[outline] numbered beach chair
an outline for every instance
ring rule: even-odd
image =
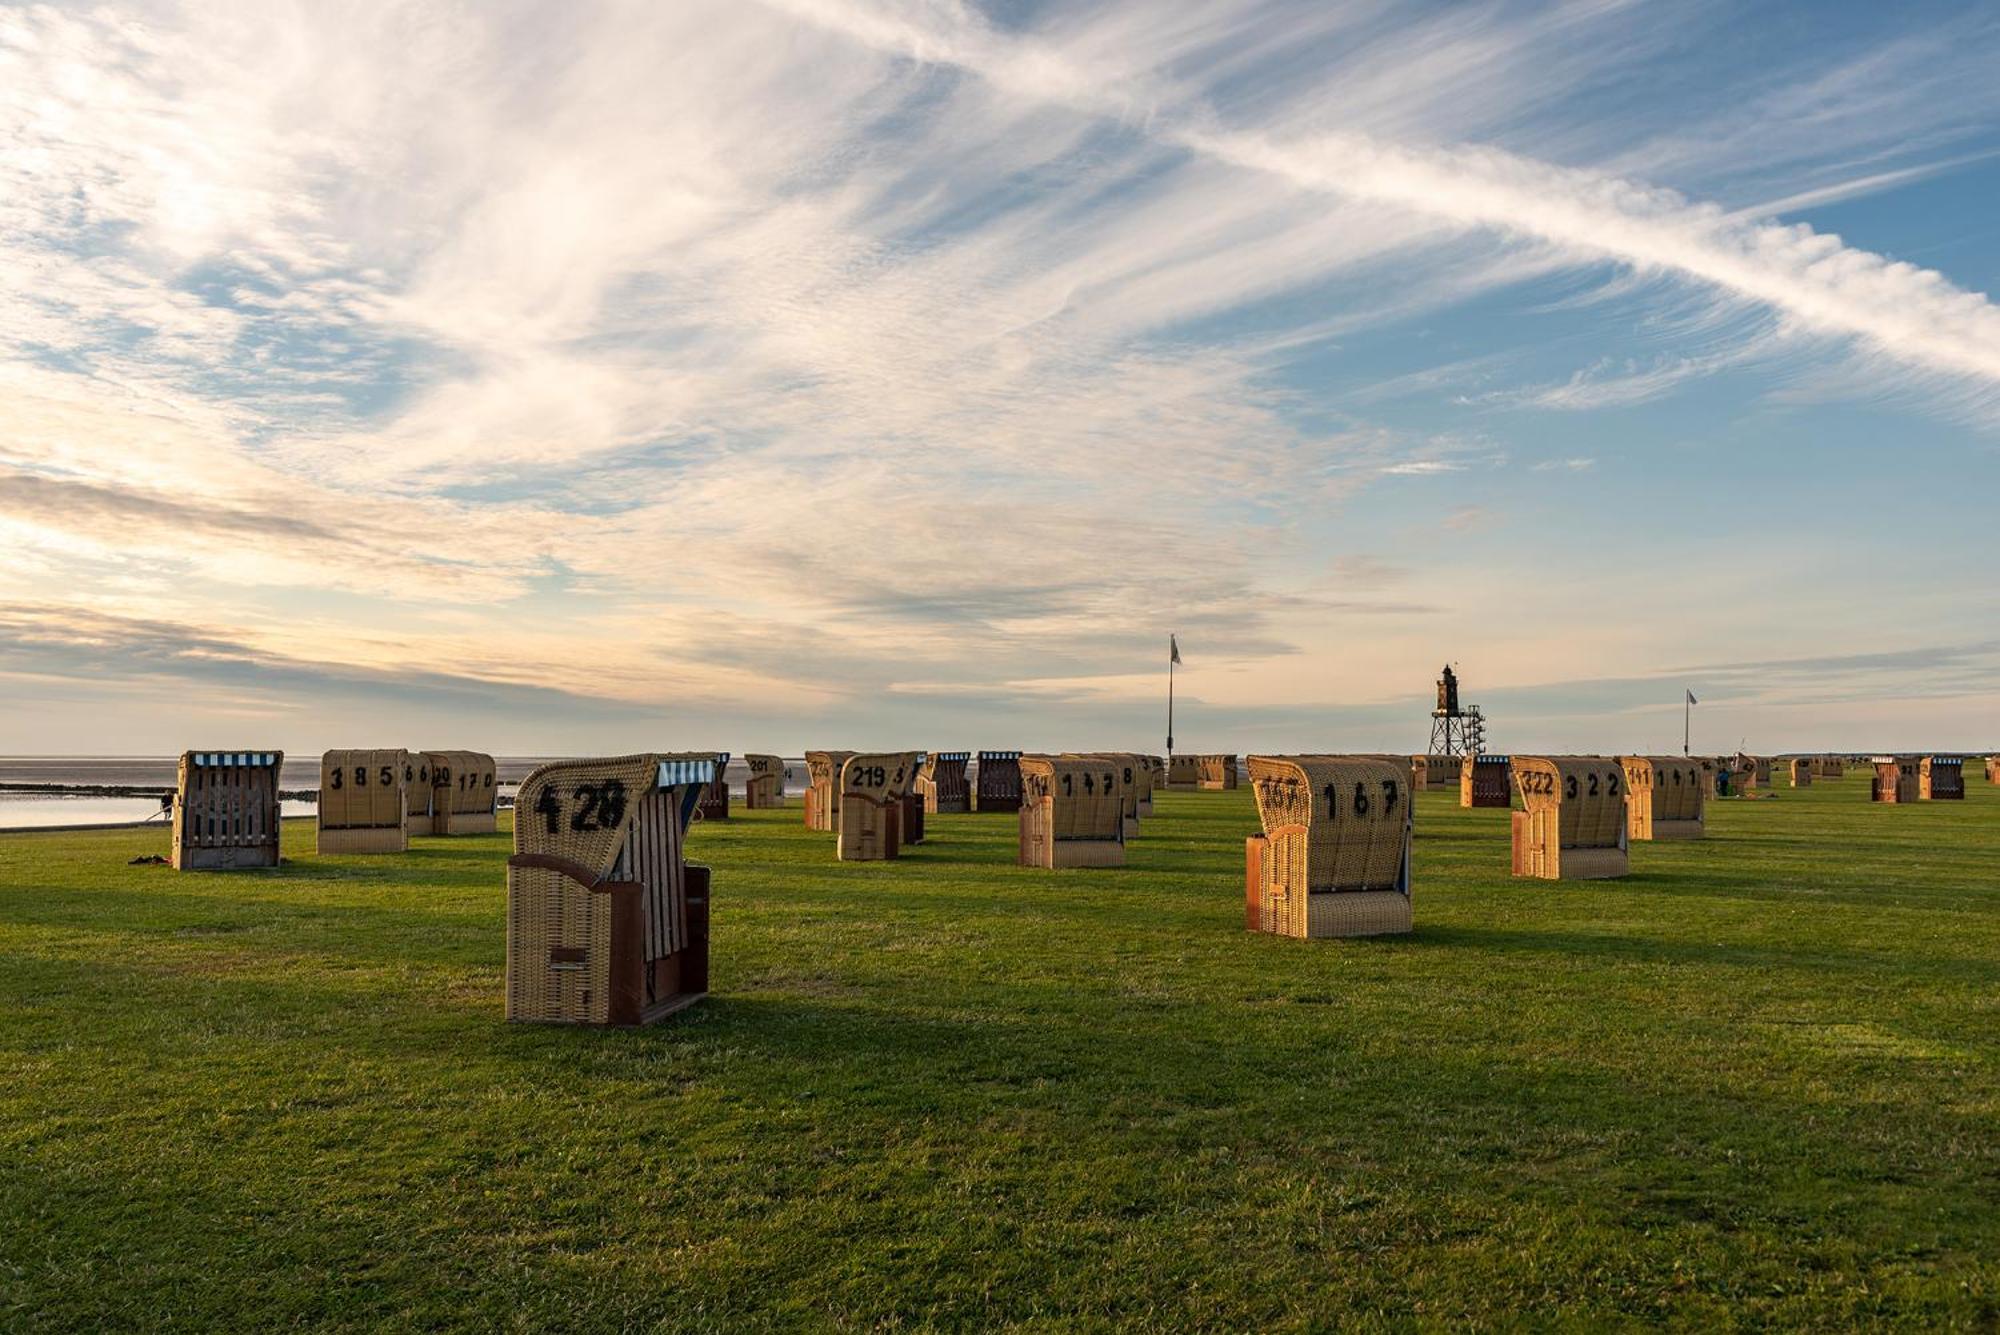
[[[328,750],[322,757],[316,817],[316,851],[321,854],[399,853],[407,850],[410,830],[410,797],[417,769],[406,749]],[[423,796],[426,813],[430,796],[427,782]]]
[[[1167,759],[1167,788],[1184,791],[1199,789],[1202,769],[1202,758],[1194,755],[1170,755]]]
[[[1990,784],[2000,785],[2000,755],[1986,757],[1985,764],[1986,781]]]
[[[1514,757],[1513,764],[1525,808],[1512,815],[1512,868],[1514,876],[1550,879],[1595,879],[1621,877],[1629,871],[1627,807],[1623,771],[1616,760],[1594,756]]]
[[[805,824],[808,829],[837,833],[840,810],[840,775],[845,762],[856,753],[849,751],[808,751],[805,758],[808,770],[808,786],[805,803]]]
[[[1739,753],[1729,764],[1729,795],[1742,798],[1755,798],[1764,796],[1771,783],[1771,763],[1768,757],[1757,757]]]
[[[1233,790],[1238,787],[1238,776],[1237,757],[1232,754],[1212,754],[1199,757],[1199,770],[1198,787],[1202,790],[1216,791]]]
[[[715,753],[716,777],[701,793],[696,809],[696,816],[702,820],[728,820],[730,815],[730,793],[726,775],[731,754],[726,752]]]
[[[1139,799],[1139,814],[1143,818],[1153,814],[1155,793],[1165,785],[1165,762],[1161,757],[1153,755],[1139,755],[1138,760],[1141,768],[1142,788]]]
[[[918,780],[918,791],[922,799],[925,812],[935,814],[965,813],[971,810],[971,793],[968,783],[968,767],[972,753],[955,751],[931,754],[923,764]]]
[[[1027,755],[1020,758],[1023,791],[1020,812],[1019,865],[1049,869],[1123,866],[1125,862],[1123,798],[1118,779],[1118,768],[1110,763],[1070,756]]]
[[[1873,759],[1874,772],[1871,783],[1871,802],[1890,804],[1915,803],[1919,798],[1919,760],[1914,757],[1877,756]]]
[[[1065,758],[1076,758],[1112,766],[1116,769],[1121,796],[1121,818],[1123,839],[1128,843],[1138,836],[1140,817],[1139,795],[1143,769],[1138,756],[1132,753],[1065,753]]]
[[[1963,757],[1954,755],[1934,755],[1923,758],[1919,766],[1919,800],[1963,800],[1965,796],[1963,773]]]
[[[1796,788],[1811,786],[1814,778],[1814,762],[1808,758],[1791,758],[1786,763],[1790,786]]]
[[[1511,756],[1479,754],[1463,756],[1460,767],[1460,803],[1462,808],[1508,808],[1512,803]]]
[[[893,859],[899,856],[905,799],[909,793],[919,754],[909,753],[859,753],[850,755],[842,766],[839,797],[837,858],[841,861],[864,861]]]
[[[1264,832],[1246,839],[1246,928],[1300,938],[1357,936],[1409,932],[1414,928],[1409,854],[1413,827],[1407,761],[1401,757],[1353,755],[1250,756],[1247,764]]]
[[[1698,762],[1692,758],[1667,756],[1628,756],[1620,758],[1627,791],[1628,839],[1633,840],[1673,840],[1702,838],[1705,832],[1705,798],[1708,782]]]
[[[521,784],[507,878],[506,1015],[512,1021],[618,1026],[649,1025],[693,1003],[708,992],[710,871],[684,861],[685,833],[703,788],[714,781],[717,765],[709,752],[561,761],[539,767]]]
[[[744,806],[748,809],[769,809],[782,808],[786,802],[785,780],[787,767],[779,756],[752,753],[745,755],[744,760],[748,773],[745,788]]]
[[[979,751],[975,779],[976,810],[980,812],[1011,813],[1018,812],[1022,803],[1021,753],[1017,751]]]
[[[465,751],[433,751],[424,753],[432,779],[431,828],[427,833],[439,836],[490,834],[497,829],[498,782],[494,758],[488,754]]]
[[[234,870],[276,867],[280,861],[282,752],[190,752],[181,755],[173,808],[170,865],[177,870]]]
[[[1458,756],[1425,754],[1410,756],[1412,785],[1416,791],[1442,790],[1448,791],[1461,784],[1461,760]]]

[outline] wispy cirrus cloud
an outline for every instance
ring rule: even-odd
[[[804,714],[865,707],[886,681],[971,701],[1065,678],[1139,696],[1163,624],[1194,630],[1243,696],[1299,699],[1299,650],[1342,654],[1370,622],[1369,692],[1430,653],[1423,629],[1468,596],[1421,568],[1451,549],[1425,545],[1397,598],[1328,595],[1328,552],[1395,551],[1402,532],[1487,537],[1505,528],[1509,471],[1582,459],[1521,423],[1681,397],[1724,371],[1929,414],[1983,404],[2000,375],[1993,307],[1938,275],[1770,218],[1770,205],[1899,188],[1979,161],[1976,76],[1993,34],[1973,19],[1867,59],[1859,44],[1749,73],[1754,125],[1693,124],[1633,72],[1720,44],[1722,9],[1577,3],[1433,10],[1253,2],[1010,9],[808,0],[769,5],[268,8],[226,5],[0,12],[0,381],[12,418],[0,441],[0,593],[28,603],[61,586],[79,613],[176,616],[258,652],[372,672],[448,661],[469,677],[642,706],[667,696]],[[1619,329],[1615,347],[1573,324],[1579,313]],[[1958,94],[1949,113],[1926,113],[1926,88]]]

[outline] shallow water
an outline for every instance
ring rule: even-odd
[[[14,793],[0,793],[0,829],[16,829],[79,825],[109,825],[142,822],[156,823],[165,829],[171,824],[157,800],[141,798],[87,797]],[[289,802],[282,803],[284,816],[312,815],[314,810],[313,803]]]

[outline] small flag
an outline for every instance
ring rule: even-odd
[[[1698,699],[1692,694],[1691,689],[1686,692],[1687,705],[1695,705],[1699,703]]]
[[[1175,665],[1182,665],[1182,659],[1178,646],[1176,637],[1170,634],[1170,662]]]

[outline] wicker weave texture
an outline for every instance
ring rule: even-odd
[[[748,774],[746,782],[744,806],[749,809],[782,808],[785,804],[785,787],[786,767],[781,757],[765,754],[745,754],[744,761]]]
[[[1139,801],[1141,816],[1151,815],[1153,811],[1154,795],[1166,786],[1166,763],[1162,757],[1153,755],[1139,755],[1139,759],[1143,772],[1143,783]]]
[[[1167,758],[1167,786],[1171,789],[1181,790],[1194,789],[1200,786],[1202,770],[1202,758],[1194,755],[1177,755]]]
[[[1962,800],[1965,795],[1962,757],[1934,755],[1923,758],[1919,765],[1919,800]]]
[[[1146,782],[1140,757],[1134,753],[1110,752],[1064,753],[1065,758],[1083,759],[1099,765],[1109,766],[1115,770],[1120,796],[1121,814],[1126,823],[1125,830],[1129,838],[1136,828],[1136,823],[1141,813],[1141,786]]]
[[[840,810],[840,782],[842,767],[855,753],[851,751],[808,751],[805,757],[808,770],[808,786],[805,805],[805,825],[810,829],[828,832],[837,832]]]
[[[1691,758],[1667,756],[1626,756],[1620,758],[1627,790],[1628,837],[1633,840],[1698,839],[1704,832],[1705,799],[1708,782],[1698,762]]]
[[[714,752],[713,757],[716,767],[714,780],[706,786],[699,795],[696,807],[696,818],[705,821],[730,819],[730,792],[727,779],[727,768],[732,756],[730,752]]]
[[[497,768],[491,754],[468,751],[430,751],[422,754],[430,769],[433,789],[431,804],[432,817],[430,833],[442,836],[492,833],[495,829],[498,798]]]
[[[172,820],[170,865],[179,870],[229,870],[276,867],[280,860],[281,807],[278,787],[284,753],[272,752],[187,752],[181,756]]]
[[[1116,764],[1077,756],[1026,755],[1021,757],[1022,797],[1020,816],[1020,864],[1047,868],[1124,865],[1124,797]]]
[[[1295,937],[1371,934],[1410,930],[1412,918],[1409,870],[1413,812],[1407,759],[1380,755],[1251,756],[1247,762],[1265,837],[1256,859],[1260,883],[1247,890],[1258,907],[1261,929]]]
[[[968,765],[971,759],[970,752],[954,751],[930,754],[919,771],[918,788],[926,812],[936,814],[964,813],[971,810],[971,792],[968,782]]]
[[[1525,809],[1513,820],[1515,874],[1550,879],[1581,879],[1623,875],[1627,869],[1628,821],[1624,770],[1615,759],[1596,756],[1515,756],[1512,763]]]
[[[975,780],[975,810],[984,813],[1013,813],[1018,811],[1022,800],[1021,775],[1019,765],[1020,753],[1015,751],[983,751],[979,752]]]
[[[415,773],[408,751],[402,749],[344,750],[323,752],[316,816],[316,848],[321,854],[399,852],[407,850],[409,833],[409,784]]]
[[[1462,758],[1455,755],[1424,755],[1411,755],[1410,760],[1412,784],[1417,791],[1448,790],[1456,787],[1461,783]]]
[[[1874,772],[1871,783],[1871,801],[1890,804],[1914,803],[1920,799],[1919,760],[1914,757],[1877,757],[1874,761]]]
[[[554,762],[532,771],[518,793],[514,852],[563,859],[595,880],[638,884],[636,904],[548,867],[510,864],[507,876],[507,1015],[510,1020],[581,1024],[636,1023],[679,999],[645,995],[657,978],[680,975],[678,957],[698,934],[703,966],[690,972],[705,990],[705,931],[691,931],[684,852],[685,828],[699,792],[714,773],[713,753],[653,754]]]
[[[837,856],[840,861],[865,861],[897,858],[901,844],[901,818],[904,802],[914,783],[919,756],[916,752],[893,753],[858,753],[848,757],[842,767],[839,788],[839,818]]]
[[[1207,754],[1199,757],[1198,787],[1205,790],[1233,790],[1239,785],[1237,759],[1234,754]]]
[[[1460,764],[1460,803],[1462,808],[1505,808],[1511,805],[1512,793],[1511,762],[1507,755],[1482,755],[1462,756]]]

